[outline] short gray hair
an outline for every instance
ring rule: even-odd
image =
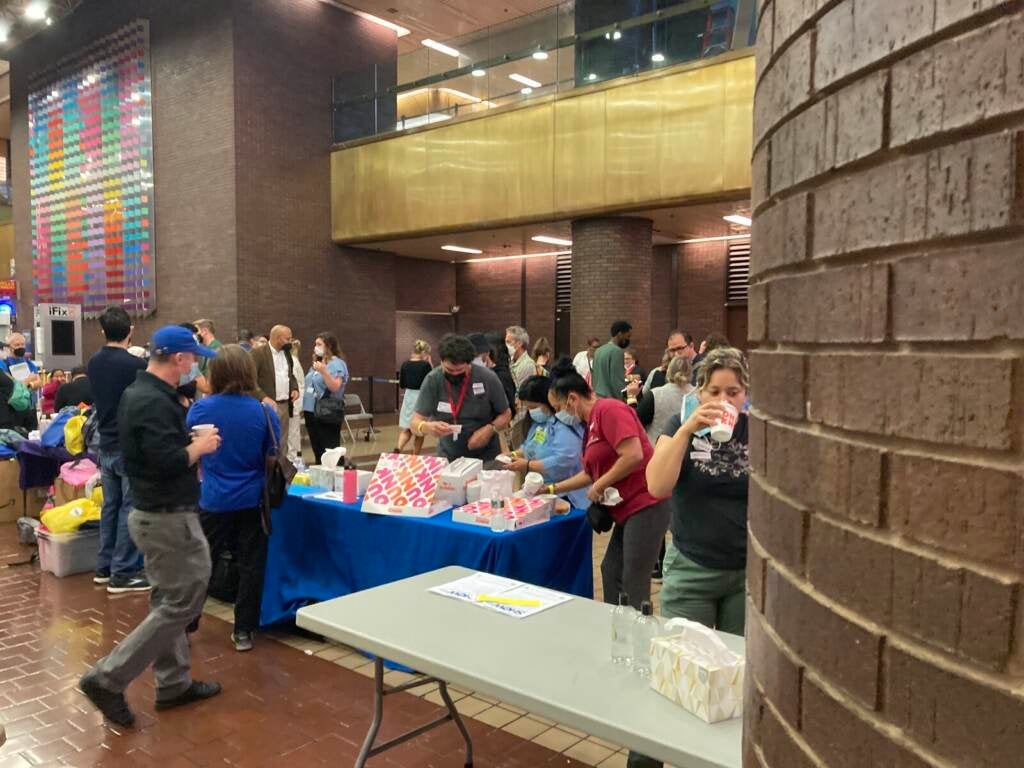
[[[674,357],[669,363],[666,374],[666,381],[680,386],[690,381],[692,373],[692,365],[689,359],[685,357]]]
[[[511,336],[525,347],[529,347],[530,339],[528,332],[522,326],[512,326],[506,329],[506,333]]]
[[[707,385],[714,372],[721,370],[730,370],[734,372],[744,390],[750,391],[750,380],[749,371],[745,357],[740,350],[732,347],[719,347],[707,353],[697,368],[697,388],[703,390]]]

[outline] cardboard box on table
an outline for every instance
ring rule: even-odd
[[[553,508],[553,497],[542,497],[524,498],[510,497],[504,499],[503,513],[506,519],[505,530],[514,530],[549,521]],[[489,499],[482,499],[453,510],[452,518],[454,522],[490,526],[493,509]]]
[[[729,650],[714,631],[695,622],[682,619],[673,619],[666,624],[665,631],[674,633],[654,638],[651,643],[651,688],[706,722],[713,723],[741,716],[742,711],[745,659]]]
[[[483,469],[483,460],[466,457],[461,457],[450,463],[438,478],[437,494],[438,500],[445,500],[449,505],[457,507],[467,503],[466,492],[468,484],[476,479]]]
[[[381,454],[362,503],[361,511],[376,514],[431,517],[447,509],[452,505],[437,497],[438,478],[448,465],[448,461],[442,457],[393,454]]]
[[[20,487],[19,480],[19,464],[16,459],[0,460],[0,522],[12,522],[23,516],[38,517],[46,501],[46,494],[45,489],[29,489],[23,492]]]

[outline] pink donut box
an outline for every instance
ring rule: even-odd
[[[436,494],[438,479],[449,463],[443,457],[381,454],[363,499],[361,510],[366,513],[423,517],[432,517],[446,510],[451,505],[436,499]]]
[[[515,530],[549,521],[553,510],[553,502],[549,499],[544,499],[537,497],[527,499],[514,497],[504,499],[504,515],[506,519],[506,530]],[[454,509],[452,513],[453,522],[476,525],[490,526],[492,511],[491,500],[479,500]]]

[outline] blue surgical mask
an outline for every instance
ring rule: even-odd
[[[529,414],[533,421],[539,424],[545,424],[550,418],[543,408],[538,407],[530,410]]]
[[[185,386],[198,378],[200,372],[198,362],[193,362],[192,366],[187,373],[181,375],[178,386]]]
[[[574,427],[580,423],[580,420],[574,415],[565,410],[560,410],[555,415],[558,420],[567,426]]]

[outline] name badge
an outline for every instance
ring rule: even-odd
[[[697,461],[704,462],[711,461],[712,456],[710,451],[692,451],[690,454],[691,461]]]
[[[315,394],[315,388],[311,386],[306,390],[307,394]]]
[[[481,395],[485,394],[485,384],[481,382],[474,382],[473,385],[473,395]]]
[[[437,405],[437,413],[452,414],[452,408],[450,402],[446,401],[439,401]]]
[[[709,452],[713,449],[710,441],[699,437],[695,437],[692,442],[692,447],[694,451],[705,452]]]
[[[538,428],[534,433],[533,442],[540,444],[544,444],[546,441],[546,431],[542,428]]]

